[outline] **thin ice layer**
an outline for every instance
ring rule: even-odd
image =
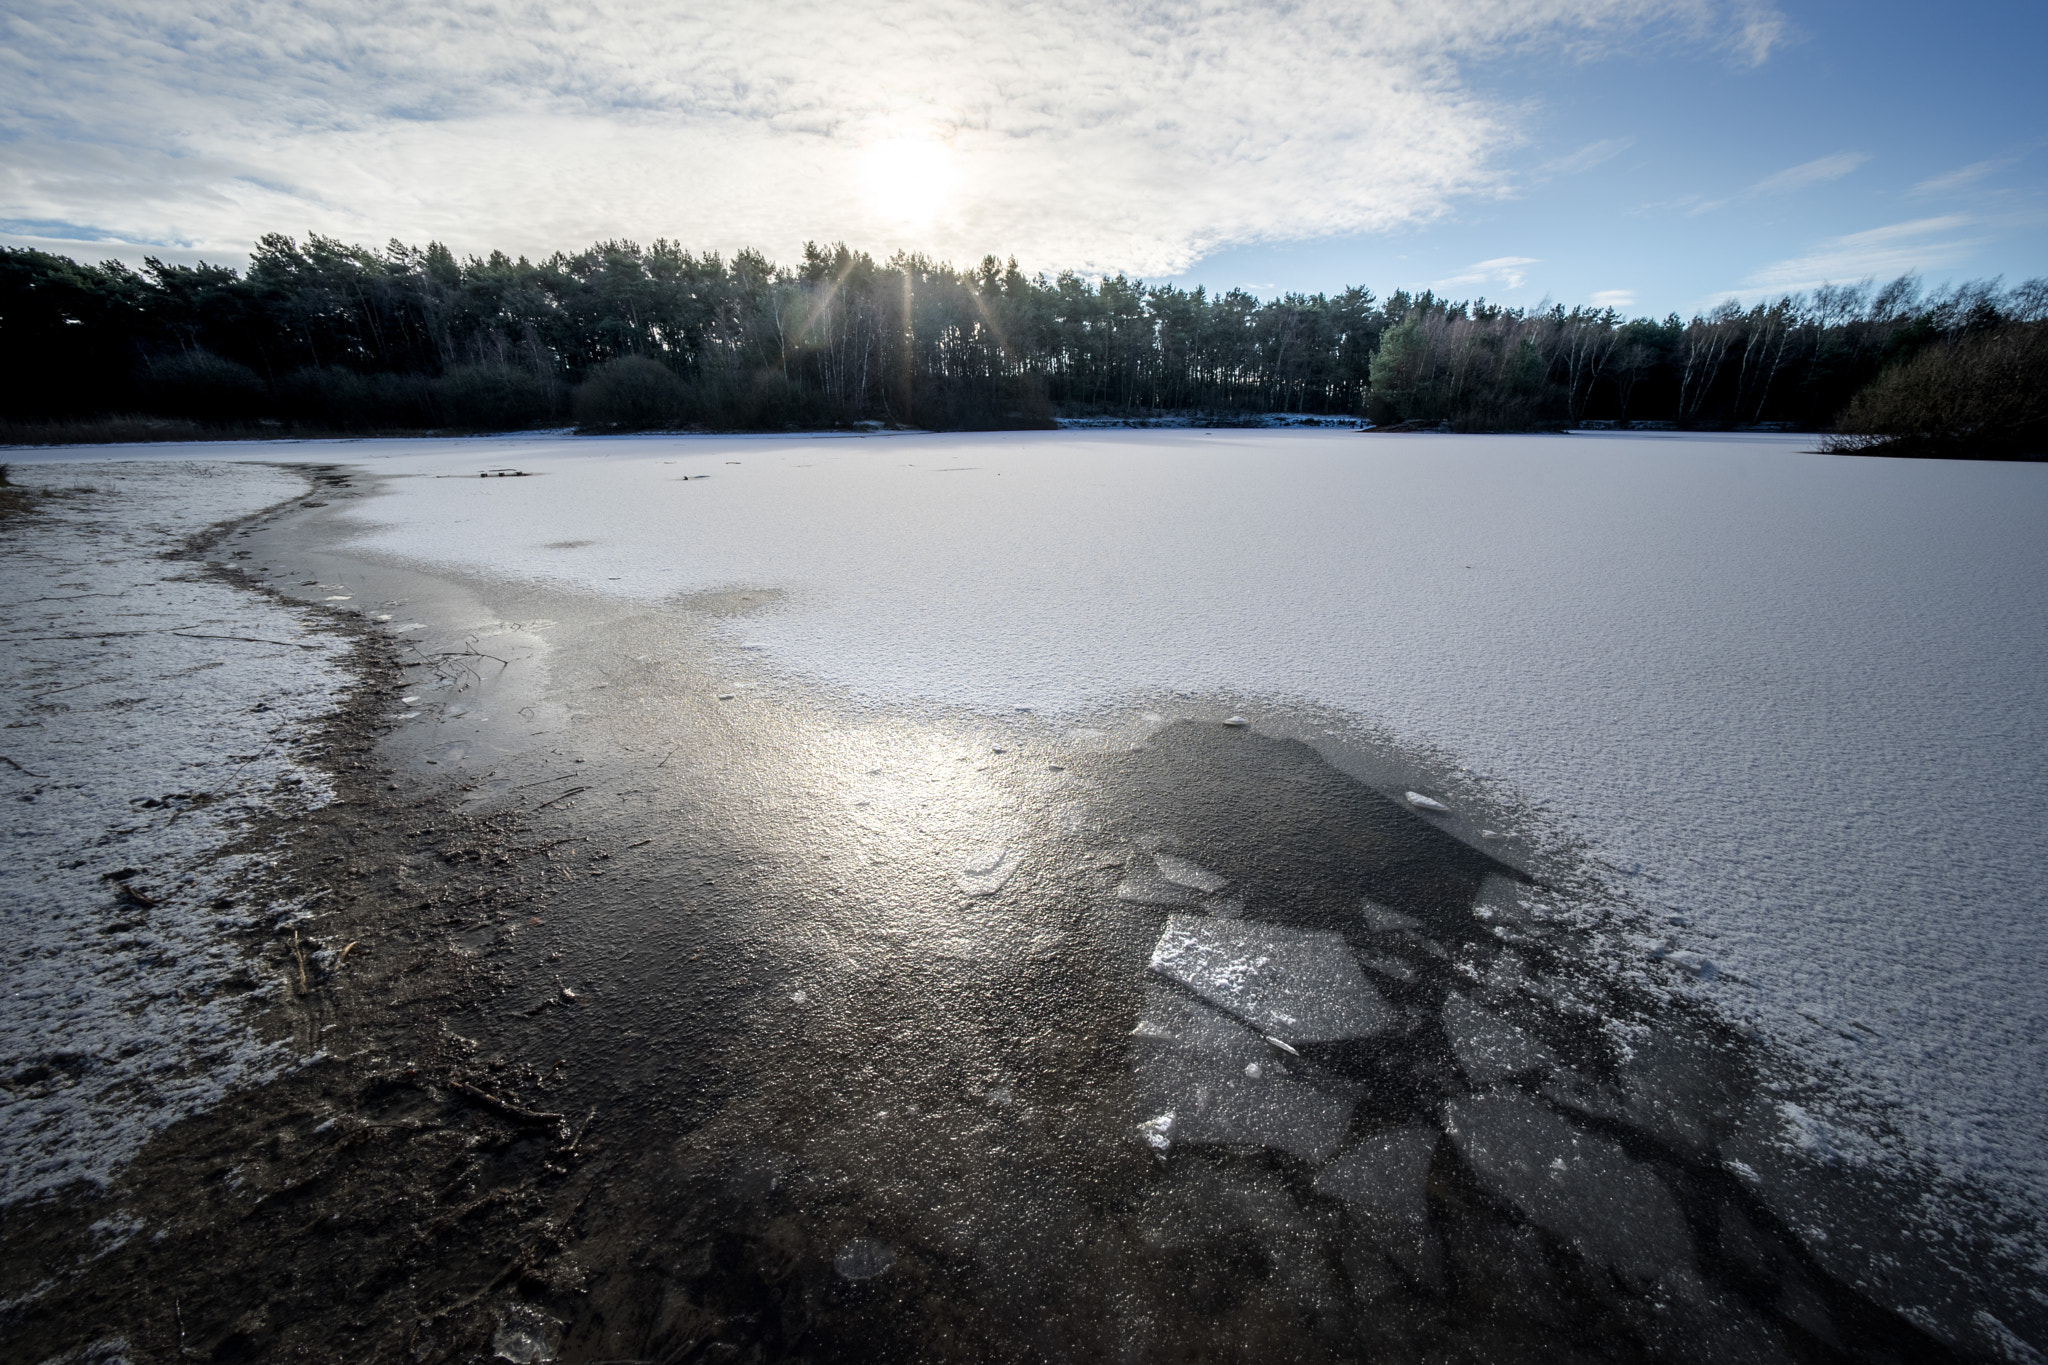
[[[1652,1281],[1667,1271],[1692,1266],[1692,1241],[1673,1196],[1659,1178],[1628,1157],[1619,1145],[1583,1131],[1532,1098],[1519,1093],[1499,1092],[1455,1099],[1446,1106],[1446,1132],[1483,1187],[1517,1207],[1534,1222],[1575,1245],[1587,1258],[1640,1282]]]
[[[1430,1161],[1440,1142],[1440,1132],[1429,1123],[1415,1122],[1374,1134],[1346,1152],[1320,1174],[1314,1186],[1316,1193],[1342,1200],[1407,1227],[1419,1227],[1426,1219],[1425,1182]]]
[[[1484,1084],[1533,1072],[1554,1070],[1561,1064],[1555,1054],[1529,1034],[1461,996],[1452,993],[1443,1010],[1443,1027],[1460,1067],[1475,1083]]]
[[[1336,932],[1297,930],[1255,921],[1221,920],[1195,914],[1171,914],[1150,958],[1150,969],[1183,985],[1259,1030],[1295,1044],[1364,1038],[1387,1030],[1394,1023],[1394,1013],[1366,980],[1349,946]]]
[[[1169,881],[1205,894],[1211,894],[1221,891],[1230,885],[1229,879],[1220,876],[1185,858],[1166,853],[1155,853],[1153,860],[1158,869]]]

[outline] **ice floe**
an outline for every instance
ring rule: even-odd
[[[1163,876],[1173,883],[1206,894],[1212,894],[1222,891],[1230,885],[1230,881],[1185,858],[1163,852],[1153,854],[1153,861]]]
[[[1368,898],[1361,898],[1361,915],[1367,925],[1379,933],[1392,934],[1418,929],[1421,923],[1413,917],[1391,909]]]
[[[1332,931],[1308,931],[1246,920],[1221,920],[1197,914],[1171,914],[1148,963],[1153,971],[1178,982],[1261,1031],[1297,1044],[1364,1038],[1392,1027],[1395,1015],[1364,976],[1344,937]]]
[[[1441,1133],[1430,1123],[1416,1122],[1374,1134],[1342,1154],[1319,1174],[1314,1187],[1316,1192],[1367,1209],[1399,1225],[1419,1228],[1426,1218],[1425,1180],[1432,1157],[1441,1141]]]
[[[1649,1169],[1631,1160],[1619,1144],[1584,1131],[1527,1095],[1502,1092],[1454,1099],[1447,1104],[1445,1126],[1449,1137],[1484,1189],[1512,1204],[1535,1223],[1574,1245],[1584,1256],[1642,1284],[1673,1270],[1691,1267],[1693,1243],[1673,1194]]]
[[[850,1242],[835,1256],[834,1265],[838,1273],[847,1280],[862,1281],[875,1278],[886,1272],[896,1261],[896,1251],[873,1238],[860,1237]]]
[[[982,897],[998,894],[1007,885],[1022,864],[1022,851],[1004,846],[979,851],[969,856],[955,874],[954,880],[961,890],[971,896]]]

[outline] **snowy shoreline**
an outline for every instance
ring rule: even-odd
[[[258,974],[237,939],[271,907],[251,894],[271,860],[265,851],[221,852],[261,822],[317,810],[332,794],[305,746],[311,729],[350,685],[345,639],[320,630],[313,614],[229,585],[180,552],[192,536],[302,495],[307,481],[270,465],[206,462],[13,465],[16,484],[60,491],[0,525],[7,603],[0,634],[0,711],[5,713],[0,788],[9,812],[0,876],[5,885],[7,995],[0,1017],[0,1205],[51,1195],[78,1184],[99,1188],[157,1132],[294,1063],[288,1049],[258,1036],[253,1007],[283,986]]]

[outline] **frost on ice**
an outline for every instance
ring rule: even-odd
[[[1332,931],[1303,931],[1270,924],[1176,912],[1170,916],[1150,958],[1150,970],[1179,983],[1259,1030],[1296,1044],[1368,1037],[1391,1028],[1395,1015],[1366,979],[1341,935]]]
[[[1406,1227],[1419,1228],[1426,1219],[1425,1178],[1441,1136],[1431,1124],[1416,1122],[1378,1133],[1345,1152],[1319,1175],[1314,1187],[1317,1193],[1343,1200]]]
[[[1555,1070],[1560,1060],[1548,1048],[1522,1030],[1455,993],[1447,999],[1443,1013],[1444,1030],[1461,1069],[1476,1083],[1484,1084],[1531,1072]]]
[[[304,491],[294,475],[252,465],[127,463],[16,467],[16,479],[91,490],[48,499],[0,535],[0,567],[10,588],[0,627],[11,661],[0,682],[9,764],[0,770],[10,820],[0,852],[0,915],[9,981],[0,1014],[0,1205],[106,1179],[157,1131],[280,1069],[290,1059],[257,1039],[244,1018],[246,995],[222,989],[252,984],[235,937],[256,919],[235,881],[257,867],[257,854],[223,859],[216,850],[257,819],[313,809],[330,796],[323,774],[301,763],[293,749],[348,684],[341,639],[312,631],[306,614],[234,588],[163,556],[214,522],[250,514]]]

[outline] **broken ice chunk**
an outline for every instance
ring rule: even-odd
[[[1380,974],[1402,982],[1412,982],[1417,974],[1409,964],[1394,958],[1379,956],[1367,956],[1360,959],[1364,966]]]
[[[1139,1111],[1171,1120],[1161,1128],[1157,1118],[1139,1124],[1140,1134],[1160,1152],[1166,1150],[1148,1135],[1156,1130],[1168,1140],[1200,1145],[1262,1145],[1312,1161],[1324,1160],[1335,1151],[1348,1127],[1354,1102],[1287,1078],[1274,1068],[1266,1040],[1226,1015],[1163,986],[1148,984],[1143,1017],[1131,1036]]]
[[[1368,898],[1361,898],[1361,913],[1366,923],[1376,931],[1390,934],[1420,928],[1419,921],[1412,917],[1395,911]]]
[[[1648,1282],[1671,1270],[1690,1267],[1693,1246],[1676,1202],[1663,1182],[1629,1158],[1618,1144],[1589,1134],[1526,1095],[1499,1092],[1453,1100],[1446,1107],[1446,1131],[1484,1188],[1518,1207],[1529,1219],[1574,1244],[1584,1256],[1639,1282]]]
[[[1529,916],[1522,902],[1523,887],[1509,878],[1494,873],[1484,880],[1474,900],[1474,912],[1479,918],[1511,924],[1522,924]]]
[[[1206,894],[1220,892],[1230,884],[1228,880],[1205,869],[1187,859],[1166,853],[1154,853],[1153,860],[1160,872],[1171,882]]]
[[[1147,981],[1144,991],[1143,1014],[1132,1036],[1171,1044],[1209,1059],[1225,1070],[1261,1061],[1270,1055],[1264,1039],[1232,1018],[1166,986]]]
[[[1332,931],[1302,931],[1259,922],[1225,920],[1178,912],[1170,916],[1150,959],[1150,969],[1181,984],[1264,1032],[1297,1044],[1363,1038],[1388,1030],[1394,1023],[1394,1013],[1366,980],[1343,937]]]
[[[1022,864],[1021,853],[1017,850],[998,846],[970,856],[955,874],[955,883],[970,896],[990,896],[999,893]]]
[[[1140,855],[1132,858],[1126,866],[1124,878],[1115,892],[1119,900],[1136,904],[1167,907],[1186,906],[1196,899],[1194,892],[1169,880],[1151,858]]]
[[[1410,805],[1422,810],[1433,813],[1449,813],[1449,807],[1437,800],[1415,791],[1407,791],[1403,794]]]
[[[1222,721],[1222,725],[1232,728],[1245,728],[1249,726],[1249,721],[1240,715],[1234,715]]]
[[[849,1280],[860,1281],[875,1278],[888,1270],[896,1258],[896,1253],[889,1247],[873,1239],[863,1237],[855,1239],[839,1252],[835,1259],[835,1267],[840,1275]]]
[[[561,1323],[531,1305],[516,1303],[507,1309],[493,1337],[493,1359],[510,1361],[517,1365],[536,1365],[554,1360],[560,1343]]]
[[[1356,1101],[1326,1093],[1300,1081],[1269,1075],[1252,1078],[1242,1069],[1230,1071],[1201,1055],[1140,1036],[1136,1082],[1140,1111],[1171,1114],[1168,1140],[1197,1145],[1263,1146],[1313,1162],[1327,1160],[1337,1149],[1348,1128]]]
[[[1431,1124],[1418,1122],[1378,1133],[1343,1154],[1320,1174],[1314,1185],[1316,1193],[1336,1198],[1409,1227],[1420,1227],[1426,1216],[1424,1181],[1441,1136]]]
[[[1549,1071],[1559,1066],[1559,1059],[1547,1047],[1515,1026],[1458,995],[1450,995],[1443,1010],[1443,1026],[1461,1069],[1474,1081],[1483,1084],[1534,1071]]]
[[[1170,1111],[1138,1124],[1137,1130],[1141,1140],[1163,1160],[1170,1149],[1176,1124],[1176,1115]]]

